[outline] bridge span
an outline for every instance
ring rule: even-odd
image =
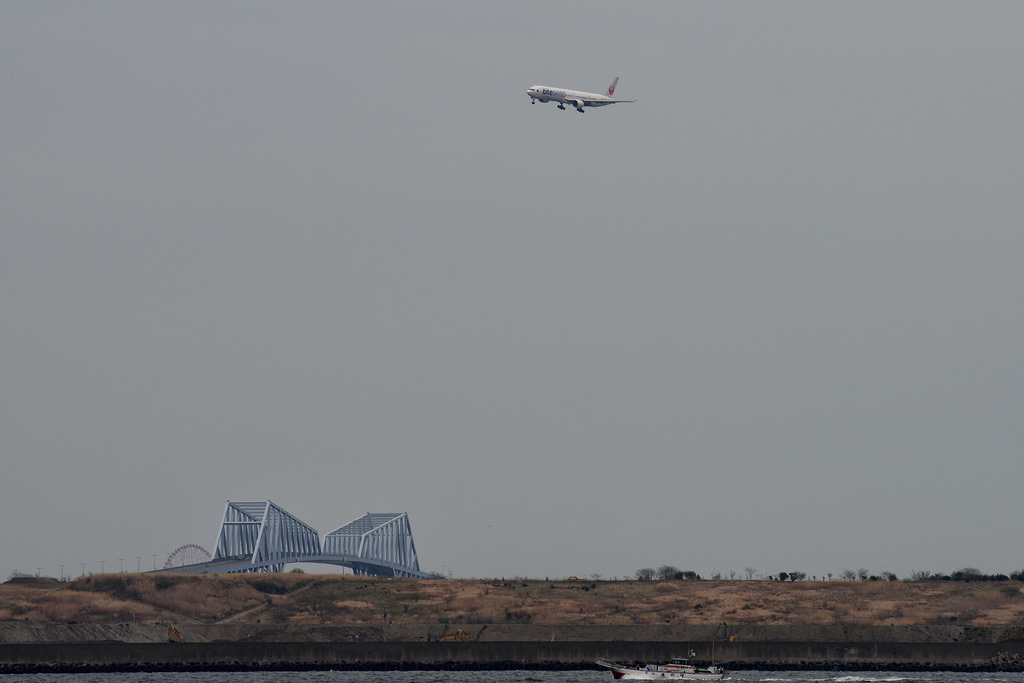
[[[174,567],[163,571],[191,574],[245,572],[282,572],[286,564],[301,563],[321,563],[350,568],[354,573],[391,577],[434,578],[420,569],[407,513],[369,513],[327,534],[321,543],[319,532],[269,500],[256,502],[227,502],[217,539],[215,552],[211,561]]]

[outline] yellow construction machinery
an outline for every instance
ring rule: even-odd
[[[457,629],[454,633],[439,637],[439,641],[454,641],[458,642],[469,641],[474,641],[477,639],[461,629]]]

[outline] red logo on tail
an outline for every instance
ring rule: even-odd
[[[615,90],[614,86],[610,86],[608,90],[609,96],[613,95]]]

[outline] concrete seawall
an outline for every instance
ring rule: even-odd
[[[751,643],[810,642],[833,643],[995,643],[1024,640],[1024,627],[983,627],[944,625],[891,626],[835,625],[683,624],[643,625],[517,624],[500,623],[480,624],[388,624],[386,636],[381,624],[350,624],[216,623],[174,622],[184,642],[238,641],[275,643],[296,642],[433,642],[461,630],[481,642],[664,642],[678,645],[716,640],[720,647],[726,642]],[[31,643],[117,642],[132,643],[166,643],[168,635],[168,622],[94,624],[17,621],[0,623],[0,644]]]
[[[607,659],[629,662],[661,661],[679,655],[689,646],[706,659],[713,645],[709,642],[526,642],[224,642],[169,643],[109,642],[75,643],[17,643],[0,645],[0,673],[102,671],[251,670],[362,669],[595,669],[594,660]],[[1024,670],[1024,640],[995,643],[741,642],[715,644],[716,659],[732,669],[934,670]]]

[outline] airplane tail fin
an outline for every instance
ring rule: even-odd
[[[608,88],[607,91],[608,96],[611,97],[614,95],[614,92],[619,79],[619,77],[616,77]]]

